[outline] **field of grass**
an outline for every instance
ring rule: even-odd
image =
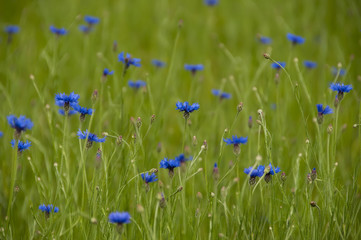
[[[4,29],[11,24],[21,28],[9,38],[4,30],[0,35],[0,239],[326,239],[361,239],[361,175],[361,96],[361,3],[356,0],[284,1],[220,0],[216,6],[207,6],[203,0],[141,0],[121,1],[28,0],[10,1],[0,0],[0,27]],[[80,113],[65,117],[57,112],[63,108],[55,104],[56,93],[79,94],[79,106],[93,109],[93,113],[80,122]],[[30,141],[32,146],[21,152],[11,146],[10,141],[17,137],[7,118],[11,115],[23,115],[32,121],[33,128],[21,132],[20,141]],[[181,154],[192,159],[171,170],[160,168],[162,159],[174,159]],[[199,104],[199,109],[191,112],[189,118],[175,108],[178,101]],[[125,69],[126,64],[118,60],[122,51],[140,59],[140,68],[132,65]],[[129,212],[130,223],[110,223],[109,215],[114,212]],[[91,25],[91,30],[85,33],[78,29],[87,14],[99,18],[99,23]],[[92,132],[106,141],[88,144],[91,134],[79,139],[78,130]],[[330,90],[330,84],[352,85],[352,90],[343,94]],[[234,135],[248,138],[247,143],[234,146],[224,141]],[[316,104],[330,105],[334,113],[319,116]],[[265,166],[256,178],[246,174],[245,168]],[[306,39],[303,44],[292,44],[287,37],[288,32]],[[129,87],[128,80],[143,80],[147,85],[135,90]],[[193,73],[185,69],[184,64],[202,64],[204,69]],[[157,175],[158,181],[145,183],[141,177],[145,173]],[[221,98],[212,94],[212,88],[231,94],[231,98]],[[54,34],[48,29],[53,26],[67,30],[66,35]],[[317,68],[306,69],[304,59],[316,62]],[[276,61],[284,62],[286,67],[277,69],[270,66]],[[270,163],[281,170],[270,178]],[[152,59],[163,60],[165,67],[154,67]],[[272,38],[271,44],[263,44],[260,35]],[[55,206],[50,212],[42,211],[42,204]],[[103,76],[104,68],[115,71],[113,75]]]

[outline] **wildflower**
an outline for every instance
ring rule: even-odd
[[[254,169],[253,167],[246,168],[244,169],[244,173],[245,173],[250,176],[249,183],[251,185],[255,184],[256,180],[256,177],[261,177],[263,176],[265,167],[262,165],[261,165],[256,168],[258,169]]]
[[[3,132],[0,131],[0,139],[3,135]]]
[[[317,178],[317,173],[316,168],[313,168],[311,172],[311,175],[310,176],[313,183]]]
[[[231,98],[231,94],[225,92],[221,92],[221,90],[212,89],[212,91],[213,95],[218,96],[219,96],[221,100],[224,99],[229,99]]]
[[[10,126],[15,129],[14,137],[15,139],[19,139],[22,132],[28,129],[29,129],[30,131],[33,126],[33,124],[31,120],[26,118],[25,116],[20,116],[18,119],[17,117],[13,115],[10,115],[6,117]]]
[[[337,83],[331,83],[330,85],[330,89],[334,91],[337,91],[338,93],[337,97],[338,101],[341,101],[343,98],[343,96],[345,92],[347,93],[351,91],[352,89],[352,85],[345,85],[342,83],[343,84]]]
[[[312,61],[305,60],[304,62],[303,62],[305,67],[309,69],[312,69],[317,67],[317,63]]]
[[[338,73],[339,76],[344,76],[346,74],[346,70],[341,68],[339,69],[335,67],[332,67],[331,70],[332,73],[335,77]]]
[[[21,153],[25,150],[29,149],[30,145],[31,147],[31,142],[28,142],[26,139],[26,142],[21,142],[23,141],[18,140],[17,148],[19,153]],[[16,140],[12,139],[14,140],[11,140],[11,144],[13,148],[14,148],[16,144]]]
[[[319,124],[322,124],[323,120],[323,117],[324,115],[333,113],[333,110],[327,105],[323,110],[323,104],[316,104],[318,113],[317,120]]]
[[[265,174],[265,178],[264,178],[267,183],[271,181],[272,180],[271,176],[273,176],[275,174],[280,172],[280,168],[278,167],[274,168],[271,164],[271,162],[268,167],[265,169],[267,169],[267,173]]]
[[[130,80],[128,82],[129,87],[133,88],[133,89],[137,90],[142,87],[145,87],[146,86],[146,82],[145,82],[141,80],[134,81]]]
[[[173,177],[174,173],[174,168],[175,168],[180,166],[180,161],[177,159],[174,160],[165,158],[160,162],[160,168],[168,169],[169,171],[169,176],[172,177]]]
[[[41,210],[44,214],[45,212],[45,217],[48,218],[49,218],[51,212],[57,213],[58,211],[59,213],[59,209],[58,207],[54,207],[52,206],[54,205],[50,204],[46,206],[45,204],[43,204],[39,206],[39,210]]]
[[[8,35],[7,43],[10,44],[12,40],[12,36],[20,31],[20,28],[18,26],[14,25],[10,25],[6,26],[4,30]]]
[[[154,182],[158,181],[157,177],[154,172],[152,174],[148,174],[148,172],[144,173],[146,174],[142,173],[141,176],[142,178],[146,184],[153,182]]]
[[[305,39],[300,36],[295,35],[290,33],[287,33],[287,38],[293,45],[302,44],[305,42]]]
[[[204,0],[204,3],[209,6],[214,6],[218,4],[219,2],[219,0]]]
[[[240,152],[240,144],[246,144],[248,139],[248,137],[238,137],[234,135],[234,137],[233,135],[231,140],[230,138],[228,139],[224,138],[223,140],[228,144],[226,145],[230,145],[233,144],[234,145],[234,149],[233,150],[235,155],[238,155]]]
[[[128,53],[124,54],[124,52],[121,52],[118,56],[118,61],[123,62],[123,64],[125,64],[123,72],[123,76],[124,76],[128,68],[132,65],[136,67],[140,67],[141,66],[140,62],[141,60],[137,58],[132,58],[130,54]]]
[[[113,75],[114,71],[109,71],[106,67],[103,71],[103,77],[107,77],[109,75]]]
[[[165,63],[159,60],[155,59],[154,60],[153,58],[152,63],[155,67],[160,68],[165,66]]]
[[[77,111],[73,110],[69,110],[67,114],[67,116],[69,116],[73,115],[77,113]],[[65,112],[64,109],[59,109],[58,112],[60,114],[64,116],[65,116]]]
[[[61,107],[64,107],[64,111],[67,112],[69,111],[70,106],[71,106],[78,103],[78,99],[81,97],[77,94],[73,94],[75,93],[73,92],[68,95],[67,95],[64,93],[56,94],[55,99],[55,104]]]
[[[184,116],[187,120],[189,117],[191,112],[192,112],[199,109],[199,107],[200,107],[198,103],[193,103],[191,106],[187,101],[183,103],[178,101],[176,104],[176,110],[179,110],[180,112],[184,112]]]
[[[181,154],[180,155],[175,157],[175,160],[180,162],[181,164],[186,163],[184,162],[194,159],[192,157],[186,158],[184,154],[183,153]]]
[[[219,179],[219,171],[217,163],[215,163],[213,169],[213,176],[216,181]]]
[[[111,223],[115,223],[119,225],[130,223],[130,219],[131,217],[129,213],[127,212],[113,212],[109,214],[109,222]]]
[[[191,71],[192,74],[195,75],[197,71],[202,71],[204,68],[205,67],[201,64],[192,65],[190,64],[185,64],[184,66],[185,70]]]
[[[285,62],[276,62],[278,63],[273,63],[272,62],[271,67],[277,70],[280,70],[281,68],[285,68],[286,64]]]
[[[59,36],[67,34],[67,30],[64,28],[57,28],[52,25],[51,27],[50,25],[50,31],[58,36]]]
[[[74,110],[80,113],[80,120],[83,121],[85,120],[85,116],[88,115],[92,115],[93,111],[93,109],[82,107],[80,105],[76,104],[77,105],[73,105]]]
[[[249,128],[251,129],[253,125],[253,121],[252,116],[249,116],[248,125]]]
[[[92,29],[93,28],[85,25],[80,25],[79,28],[79,30],[85,33],[89,33]]]
[[[87,129],[85,132],[83,132],[79,129],[78,133],[77,131],[77,137],[78,135],[79,139],[87,139],[87,145],[86,145],[88,149],[92,146],[93,142],[105,142],[105,137],[103,138],[99,138],[94,134],[90,133]]]
[[[84,17],[85,22],[86,22],[90,25],[94,25],[99,23],[100,19],[99,21],[99,18],[87,15]]]
[[[260,42],[261,43],[267,45],[267,44],[271,44],[272,43],[272,39],[268,37],[263,36],[259,36],[258,38]]]

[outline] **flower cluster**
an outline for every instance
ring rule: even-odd
[[[50,204],[46,206],[45,204],[43,204],[39,206],[39,210],[41,210],[44,214],[45,212],[45,217],[48,218],[49,218],[50,214],[50,213],[54,212],[52,213],[57,213],[59,212],[59,208],[58,207],[54,207],[52,206],[54,205]]]

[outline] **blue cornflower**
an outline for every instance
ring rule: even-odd
[[[78,133],[77,131],[77,137],[78,135],[79,139],[83,139],[83,140],[87,138],[88,135],[87,144],[87,148],[90,148],[92,146],[93,142],[105,142],[106,138],[105,137],[103,138],[99,138],[94,134],[87,131],[89,130],[87,130],[84,132],[83,132],[79,129]]]
[[[81,97],[77,94],[73,94],[75,93],[73,92],[68,95],[67,95],[64,93],[56,94],[55,99],[55,104],[61,107],[64,107],[65,112],[67,112],[69,109],[69,107],[78,103],[78,99]]]
[[[154,172],[151,174],[150,175],[147,171],[145,174],[143,172],[141,175],[142,178],[146,184],[153,182],[154,182],[158,181],[157,177]]]
[[[317,63],[312,61],[305,60],[304,62],[303,62],[305,67],[309,69],[312,69],[317,67]]]
[[[271,67],[275,69],[280,70],[282,65],[282,68],[285,68],[286,64],[285,62],[278,62],[276,63],[271,63]]]
[[[198,103],[193,103],[191,106],[187,101],[183,103],[178,101],[176,104],[176,110],[179,110],[180,112],[184,112],[184,116],[186,119],[189,118],[190,113],[194,111],[199,109],[199,107],[200,107]]]
[[[15,135],[14,133],[15,139],[18,139],[20,136],[22,131],[29,130],[31,130],[33,126],[33,122],[29,119],[24,116],[20,116],[18,119],[17,117],[13,115],[10,115],[6,117],[10,126],[15,129]]]
[[[132,65],[136,67],[140,67],[141,65],[140,63],[141,59],[136,58],[132,58],[130,54],[128,53],[124,54],[124,52],[121,52],[118,56],[118,60],[119,62],[123,62],[124,65],[125,63],[124,72],[123,70],[123,75],[125,75],[127,69]]]
[[[109,71],[106,67],[103,71],[103,76],[105,77],[109,75],[113,75],[114,71]]]
[[[0,131],[0,139],[3,135],[3,132]]]
[[[92,29],[92,27],[84,25],[80,25],[79,28],[79,30],[85,33],[89,33]]]
[[[191,71],[190,72],[194,75],[195,75],[197,71],[202,71],[204,68],[205,67],[201,64],[192,65],[190,64],[185,64],[184,66],[185,70]]]
[[[332,67],[331,70],[332,73],[335,77],[338,73],[339,75],[340,76],[344,76],[346,74],[346,70],[341,68],[342,69],[335,68],[337,67]]]
[[[222,92],[220,91],[222,90],[212,89],[212,91],[213,95],[218,96],[219,96],[221,100],[224,99],[230,99],[232,95],[230,93]]]
[[[268,37],[263,36],[259,36],[259,41],[263,44],[268,45],[266,44],[271,44],[272,43],[272,39]]]
[[[225,143],[226,141],[227,145],[229,145],[233,144],[234,148],[233,149],[234,154],[237,155],[240,153],[240,144],[246,144],[248,139],[248,137],[238,137],[234,135],[233,137],[232,135],[232,139],[225,139],[225,138],[223,139]]]
[[[164,168],[169,170],[169,176],[172,177],[173,177],[174,173],[174,168],[179,167],[180,165],[180,161],[177,159],[174,160],[165,158],[160,162],[160,168]]]
[[[218,4],[219,2],[219,0],[204,0],[204,3],[209,6],[214,6]]]
[[[318,115],[324,115],[333,113],[333,110],[327,105],[323,110],[323,104],[317,104]]]
[[[99,19],[99,18],[87,15],[84,17],[85,22],[86,22],[90,25],[98,24],[100,20]]]
[[[20,153],[24,151],[25,150],[29,149],[30,145],[31,147],[31,142],[28,142],[26,139],[26,142],[21,142],[23,141],[18,140],[17,148]],[[11,140],[11,144],[13,148],[14,148],[16,144],[16,140],[12,139],[14,140]]]
[[[214,163],[213,172],[213,176],[215,180],[218,180],[219,176],[219,172],[218,165],[217,163]]]
[[[50,31],[58,36],[67,34],[67,30],[64,28],[57,28],[52,25],[51,27],[50,25]]]
[[[271,181],[272,180],[271,176],[273,176],[275,174],[280,172],[280,168],[278,167],[274,168],[271,164],[271,162],[268,167],[265,169],[267,169],[266,173],[265,178],[264,178],[267,183]]]
[[[175,157],[175,160],[180,162],[181,164],[186,162],[187,161],[194,159],[192,157],[186,158],[184,154],[183,153],[181,154],[180,155]]]
[[[306,41],[305,40],[303,37],[299,36],[289,33],[287,33],[287,38],[293,45],[302,44]]]
[[[137,90],[142,87],[145,87],[146,86],[146,82],[145,82],[141,80],[133,81],[129,80],[128,83],[129,87],[133,88]]]
[[[342,83],[343,84],[337,83],[331,83],[330,85],[330,89],[334,91],[337,91],[338,93],[337,97],[338,101],[341,101],[343,98],[343,96],[345,92],[347,93],[351,91],[352,89],[352,85],[345,85]]]
[[[247,173],[245,174],[250,175],[249,184],[251,185],[255,184],[256,180],[256,177],[262,177],[264,173],[265,167],[266,166],[261,165],[256,168],[258,169],[254,169],[253,167],[246,168],[244,169],[244,173]]]
[[[164,67],[166,64],[162,61],[155,59],[153,59],[152,62],[153,65],[159,68]]]
[[[93,111],[93,109],[82,107],[80,105],[76,104],[77,105],[73,105],[74,110],[78,112],[79,114],[80,112],[80,120],[83,121],[85,120],[85,116],[88,115],[92,115]]]
[[[127,212],[113,212],[109,214],[109,221],[110,223],[114,223],[120,225],[130,223],[130,219],[131,217],[129,213]]]
[[[8,34],[14,34],[19,32],[20,31],[20,27],[15,25],[9,25],[5,27],[4,31]]]
[[[77,113],[77,111],[73,110],[69,110],[67,114],[67,116],[71,116]],[[64,116],[65,116],[65,112],[64,109],[59,109],[58,112],[60,114]]]
[[[39,206],[39,210],[41,210],[44,214],[45,212],[45,217],[48,218],[49,218],[51,212],[57,213],[58,211],[59,213],[59,209],[58,207],[54,207],[52,206],[54,205],[50,204],[46,206],[45,204],[43,204]]]

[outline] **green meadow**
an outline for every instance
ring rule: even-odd
[[[0,1],[0,239],[316,239],[361,239],[361,176],[361,96],[361,4],[358,0],[283,1],[222,0],[210,7],[202,0],[130,0],[85,1],[81,0],[28,0]],[[92,115],[70,114],[76,107],[65,100],[55,102],[56,95],[61,98],[73,92],[79,95],[77,105],[93,109]],[[8,118],[13,114],[17,119],[23,114],[34,125],[23,131]],[[177,109],[177,102],[199,103],[199,109]],[[165,158],[174,160],[179,166],[167,170],[161,162]],[[10,143],[14,139],[32,143],[23,150]],[[352,85],[352,90],[342,92],[330,88],[339,84]],[[203,70],[192,71],[185,69],[185,64],[202,64]],[[328,105],[333,111],[328,114],[318,111],[316,104]],[[113,212],[128,213],[129,219],[113,219]],[[90,24],[85,22],[84,16],[95,16],[100,22]],[[129,87],[129,81],[142,80],[146,86]],[[305,42],[291,42],[288,33],[300,36]],[[304,65],[305,59],[317,63],[317,67],[310,69]],[[8,25],[18,25],[19,31],[9,35]],[[246,142],[231,142],[233,136],[248,138]],[[166,65],[158,68],[151,63],[156,58]],[[175,158],[181,154],[190,159],[181,163]],[[51,26],[65,29],[57,34],[50,30]],[[157,178],[147,182],[142,178],[148,174]],[[231,95],[215,96],[214,89]],[[105,68],[115,73],[107,76],[102,73]],[[142,66],[133,66],[137,58]],[[94,139],[85,130],[98,136]],[[270,38],[272,42],[266,43],[264,37]]]

